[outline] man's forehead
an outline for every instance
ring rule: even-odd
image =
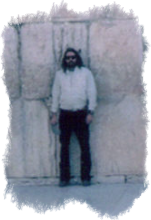
[[[66,55],[68,56],[72,56],[76,54],[75,53],[71,51],[70,51],[69,52],[68,51]]]

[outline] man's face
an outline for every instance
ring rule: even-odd
[[[73,52],[67,52],[66,57],[66,63],[68,68],[72,68],[76,67],[77,63],[77,61],[76,54]]]

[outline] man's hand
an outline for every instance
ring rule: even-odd
[[[50,122],[52,125],[58,124],[57,123],[57,118],[56,114],[54,114],[51,119]]]
[[[89,124],[92,122],[93,118],[92,114],[88,114],[86,117],[86,123]]]

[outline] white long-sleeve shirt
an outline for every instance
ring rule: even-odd
[[[51,110],[54,114],[55,113],[57,112],[59,108],[66,110],[70,110],[74,111],[82,109],[88,104],[88,110],[94,111],[94,110],[96,106],[96,88],[93,76],[90,70],[84,67],[78,68],[80,67],[76,67],[73,72],[68,70],[64,73],[63,70],[59,70],[56,74],[52,90],[52,103]]]

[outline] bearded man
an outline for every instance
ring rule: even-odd
[[[81,151],[81,180],[84,187],[90,185],[91,178],[90,174],[91,168],[91,160],[89,138],[89,126],[93,119],[93,116],[96,105],[96,88],[93,76],[91,72],[88,68],[84,67],[82,60],[79,54],[76,50],[72,48],[68,48],[65,52],[62,61],[62,68],[56,74],[53,86],[52,93],[52,107],[51,109],[52,113],[51,124],[54,125],[59,121],[60,137],[61,148],[60,155],[60,186],[68,186],[70,179],[70,170],[69,149],[70,139],[72,132],[74,132],[79,142],[80,147]],[[57,117],[59,111],[59,120]]]

